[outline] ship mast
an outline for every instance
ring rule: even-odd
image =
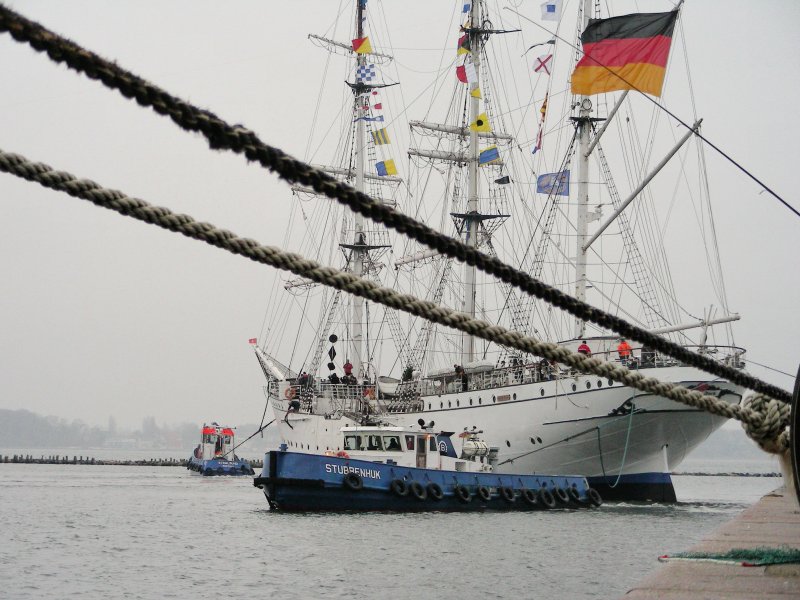
[[[478,216],[478,163],[479,157],[478,132],[470,129],[469,134],[467,203],[464,227],[466,236],[465,243],[472,248],[477,248]],[[468,31],[470,46],[470,56],[475,69],[476,78],[475,82],[469,84],[470,92],[479,86],[480,74],[481,35],[479,29],[476,25],[479,19],[479,1],[472,1],[470,9],[470,19]],[[469,316],[474,319],[476,315],[476,266],[465,263],[464,284],[464,312]],[[462,365],[474,361],[474,339],[472,335],[462,334]],[[474,123],[479,114],[480,106],[479,99],[470,94],[469,99],[469,122]]]
[[[356,113],[357,118],[354,143],[356,176],[355,187],[357,191],[364,192],[365,142],[365,122],[363,118],[367,115],[366,102],[359,102],[359,97],[363,92],[362,86],[356,85],[353,89],[355,97]],[[363,333],[362,324],[364,304],[363,298],[359,296],[353,296],[351,307],[351,324],[352,330],[349,359],[355,367],[357,376],[361,378],[367,371],[363,362]],[[352,272],[357,277],[363,276],[367,254],[364,229],[364,217],[356,211],[354,218],[354,237],[352,251]],[[363,38],[363,4],[361,0],[356,0],[357,7],[356,14],[356,38]],[[356,53],[357,67],[366,65],[366,55]]]
[[[575,266],[576,270],[575,289],[575,296],[578,301],[585,302],[587,285],[586,267],[587,263],[588,215],[589,163],[589,139],[592,120],[590,116],[592,109],[592,102],[588,96],[582,95],[579,101],[579,112],[576,120],[578,142],[577,163],[577,181],[578,185],[577,198],[576,251]],[[585,30],[588,25],[591,12],[591,0],[583,0],[582,23],[581,31]],[[575,338],[579,339],[585,336],[586,325],[583,319],[577,317],[575,325]]]

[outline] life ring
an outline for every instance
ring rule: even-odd
[[[286,388],[284,392],[284,397],[289,400],[295,399],[294,398],[296,394],[296,391],[294,387],[291,386]]]
[[[350,458],[348,453],[346,451],[342,450],[336,453],[336,457],[348,459]]]
[[[439,501],[443,499],[444,494],[442,489],[440,485],[434,482],[430,482],[427,486],[427,491],[429,496],[433,499]]]
[[[553,489],[553,495],[556,500],[563,504],[568,504],[570,498],[566,491],[562,488],[556,485]]]
[[[507,503],[512,503],[516,501],[516,497],[514,489],[510,487],[506,486],[501,486],[499,490],[501,496]]]
[[[538,500],[537,493],[533,490],[525,488],[521,490],[521,496],[525,503],[531,506],[535,506],[538,504]]]
[[[464,486],[460,485],[456,485],[454,489],[454,493],[459,500],[463,503],[467,503],[471,501],[472,497],[469,490]]]
[[[593,488],[589,488],[587,491],[587,496],[589,501],[592,505],[598,507],[602,505],[603,501],[601,496],[597,490]]]
[[[581,504],[581,498],[580,493],[575,486],[570,486],[567,490],[570,500],[576,503]]]
[[[541,488],[538,494],[540,503],[546,508],[555,508],[556,504],[556,501],[552,493],[546,488]]]
[[[482,485],[477,488],[477,495],[484,501],[489,501],[491,497],[491,493],[488,487]]]
[[[400,479],[395,479],[391,481],[390,487],[391,491],[401,498],[407,496],[409,491],[408,486],[404,480]]]
[[[425,487],[421,483],[417,481],[412,481],[409,486],[409,488],[414,497],[421,501],[427,500],[427,491]]]
[[[360,475],[356,473],[352,472],[348,472],[344,477],[343,482],[344,486],[354,491],[360,491],[363,487],[363,481]]]

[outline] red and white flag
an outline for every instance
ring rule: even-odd
[[[250,338],[249,340],[249,344],[253,345],[257,344],[257,338]]]

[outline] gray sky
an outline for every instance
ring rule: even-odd
[[[187,420],[223,420],[232,424],[257,420],[264,406],[263,378],[246,340],[260,332],[275,271],[227,253],[3,174],[0,188],[0,408],[22,408],[103,425],[112,414],[123,424],[137,424],[143,415],[154,415],[160,423]],[[244,123],[265,141],[300,157],[305,156],[310,116],[316,107],[320,70],[327,56],[305,38],[308,33],[327,34],[340,4],[334,1],[260,2],[69,2],[28,0],[6,2],[14,9],[172,92],[212,111],[232,123]],[[205,141],[18,43],[0,35],[0,147],[268,244],[281,245],[289,212],[287,187],[271,174],[231,154],[210,152]],[[799,3],[793,2],[686,1],[681,18],[689,52],[698,114],[704,118],[703,133],[799,208],[793,173],[798,161],[799,126],[793,110],[800,80]],[[798,304],[800,297],[796,252],[800,220],[710,150],[709,167],[717,229],[731,308],[744,318],[735,326],[736,340],[755,360],[792,373],[797,368]],[[418,98],[437,66],[444,28],[436,23],[451,18],[458,1],[397,0],[385,4],[406,100]],[[752,372],[790,389],[792,381],[752,366]],[[524,2],[517,9],[538,21],[540,1]],[[522,33],[528,41],[541,41],[543,34],[531,26]],[[642,3],[641,10],[667,10],[670,3]],[[635,10],[630,4],[612,3],[616,15]]]

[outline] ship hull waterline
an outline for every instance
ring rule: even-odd
[[[524,473],[573,473],[583,476],[608,500],[674,502],[676,498],[670,474],[693,449],[727,420],[664,398],[641,393],[631,388],[592,376],[581,375],[573,378],[504,386],[486,390],[451,393],[423,397],[425,410],[405,413],[391,413],[381,416],[398,425],[413,426],[421,419],[427,423],[434,420],[438,429],[456,431],[477,426],[483,430],[486,442],[499,450],[497,471]],[[287,413],[290,404],[278,396],[270,398],[282,438],[291,451],[316,453],[341,450],[341,427],[357,423],[352,416],[317,414],[319,407],[311,413]],[[690,367],[655,368],[652,375],[690,387],[713,385],[713,392],[723,401],[738,405],[741,399],[741,388],[728,382],[710,381],[707,375]],[[496,402],[506,395],[510,400]]]

